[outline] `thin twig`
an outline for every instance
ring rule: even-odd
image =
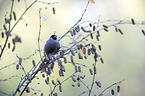
[[[16,64],[19,60],[16,60],[16,61],[3,67],[1,68],[0,69],[1,70],[2,70],[8,67]],[[39,51],[35,51],[35,52],[27,57],[23,58],[22,59],[22,60],[26,60],[29,59],[37,53]],[[42,50],[41,49],[41,51],[42,51]]]
[[[84,91],[80,94],[78,95],[80,96],[88,92],[89,92],[90,89],[89,88],[80,78],[80,82],[82,82],[82,83],[88,90],[89,91]],[[92,93],[94,94],[93,91]]]
[[[50,82],[49,85],[50,91],[52,91],[52,88]]]
[[[14,4],[14,0],[12,0],[11,10],[10,13],[10,17],[12,14]],[[9,29],[10,31],[11,23],[11,22],[9,22]]]
[[[83,13],[80,18],[77,22],[77,23],[74,24],[64,35],[59,38],[59,41],[69,33],[72,28],[74,28],[74,26],[76,26],[82,19],[86,11],[89,4],[89,0],[84,11],[83,12]]]
[[[100,16],[99,14],[97,25],[98,28],[99,26],[100,20]]]
[[[18,61],[18,60],[14,62],[1,68],[0,69],[1,70],[2,70],[10,66],[15,65]]]
[[[13,95],[16,95],[17,92],[18,90],[28,80],[27,75],[25,76],[25,78],[22,79],[21,81],[20,81],[21,83],[20,82],[14,93],[13,93]],[[39,72],[41,69],[38,68],[36,71],[31,73],[31,77],[33,75],[33,77],[31,78],[31,82],[33,80],[37,73]],[[29,85],[30,82],[26,84],[28,84],[27,86]],[[23,91],[22,94],[23,94]],[[23,79],[24,79],[24,80]],[[23,81],[22,80],[23,80]],[[22,82],[21,81],[22,81]],[[25,88],[26,89],[26,88]]]
[[[48,2],[38,1],[39,3],[48,4],[48,5],[51,4],[58,4],[58,2],[50,2],[52,3]]]
[[[99,95],[99,96],[103,96],[101,95],[108,89],[113,86],[123,82],[124,81],[126,80],[124,79],[118,82],[114,83],[103,90]]]
[[[34,91],[43,92],[41,90],[35,89],[31,87],[28,87],[32,90]]]
[[[89,91],[84,91],[77,96],[80,96],[88,92]]]
[[[74,73],[61,82],[62,83],[63,83],[69,79],[78,72],[74,72]],[[59,84],[56,84],[52,90],[50,94],[50,96],[52,96],[53,93],[55,89]]]
[[[89,67],[83,64],[77,63],[76,62],[73,64],[79,65],[84,67],[89,68]],[[68,61],[67,61],[67,63],[73,63]]]
[[[25,77],[20,80],[20,83],[18,85],[17,89],[15,90],[14,94],[16,94],[18,90],[17,89],[19,89],[28,80],[27,75]],[[34,71],[36,68],[34,67],[30,69],[29,73],[32,71],[31,76],[34,74],[36,75],[36,73],[38,73],[37,71],[39,71],[39,70]],[[40,60],[36,66],[37,67],[40,64],[41,60]],[[33,68],[34,68],[34,69]],[[41,69],[40,70],[41,70]]]
[[[9,31],[12,32],[15,27],[25,14],[37,1],[38,0],[35,0],[23,13],[22,14],[13,26],[11,30]]]
[[[10,31],[11,33],[15,27],[22,18],[24,15],[32,6],[33,5],[38,1],[36,0],[23,12],[23,13],[13,26]],[[3,53],[8,41],[9,37],[10,36],[7,36],[3,47],[0,54],[0,60],[1,58]],[[13,7],[13,2],[12,5]],[[11,0],[13,1],[15,0]],[[12,9],[11,8],[11,10],[12,10]]]
[[[40,40],[41,28],[41,10],[39,10],[39,21],[40,19],[39,24],[40,22],[39,26],[39,30],[38,41],[38,49],[41,60],[42,62],[43,60],[41,55],[40,46]]]
[[[87,96],[91,96],[91,94],[93,87],[96,74],[93,74],[93,78],[90,90],[89,91],[89,95]],[[96,68],[96,61],[94,65]]]
[[[18,64],[22,67],[21,68],[23,71],[25,75],[26,77],[27,75],[27,74],[23,66],[21,65],[23,64]],[[17,53],[16,55],[19,60],[21,58],[19,57],[18,57]]]
[[[90,34],[89,32],[86,36],[85,36],[79,41],[74,44],[65,51],[68,51],[69,50],[84,40],[91,35]],[[110,27],[120,24],[123,24],[122,20],[121,20],[118,22],[107,26]],[[92,33],[92,34],[96,33],[98,31],[104,30],[104,28],[101,28],[93,32]]]
[[[26,8],[27,8],[27,4],[26,0],[24,0]]]
[[[17,75],[13,76],[12,76],[6,79],[0,79],[0,82],[5,81],[7,81],[13,78],[13,77],[17,77]]]
[[[80,83],[81,81],[82,83],[88,90],[89,91],[90,90],[88,86],[80,79]]]
[[[5,95],[9,96],[10,95],[2,91],[0,91],[0,93],[4,94]]]
[[[38,68],[35,72],[31,79],[31,81],[35,78],[36,74],[40,71],[40,68]],[[27,83],[23,90],[21,91],[20,96],[22,95],[25,90],[31,82],[27,82]]]
[[[0,58],[1,60],[2,55],[7,44],[7,42],[9,38],[9,36],[6,36],[6,39],[4,44],[2,48],[1,49]],[[10,13],[10,17],[11,15],[13,10],[14,0],[12,0],[11,10]],[[10,31],[11,24],[10,22],[9,25],[9,29]]]

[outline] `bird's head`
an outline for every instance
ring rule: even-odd
[[[57,40],[57,36],[55,35],[51,35],[50,39],[51,38],[55,40]]]

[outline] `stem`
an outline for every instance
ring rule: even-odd
[[[10,31],[11,33],[15,27],[22,18],[24,15],[32,6],[33,5],[38,1],[36,0],[23,12],[23,13],[16,22]]]
[[[0,91],[0,93],[4,94],[5,95],[9,96],[10,95],[2,91]]]
[[[26,8],[27,8],[27,4],[26,0],[24,0]]]
[[[66,81],[70,78],[72,78],[70,77],[74,75],[78,72],[74,72],[73,74],[61,82],[62,83]],[[52,96],[53,93],[55,89],[59,84],[56,84],[52,90],[50,94],[50,96]]]
[[[35,78],[36,74],[40,71],[40,68],[38,68],[35,72],[32,78],[31,77],[31,81]],[[23,94],[25,90],[31,82],[28,82],[27,84],[22,91],[19,96],[21,96]]]
[[[31,6],[37,2],[37,0],[35,0],[23,13],[13,26],[11,30],[9,31],[12,32],[15,27],[24,15],[31,7]],[[9,37],[10,36],[7,36],[5,42],[5,43],[1,51],[0,58],[1,59],[3,53],[8,41]],[[13,8],[12,6],[11,11],[12,13],[12,8]],[[13,1],[15,0],[11,0]],[[13,6],[13,2],[12,5]]]
[[[41,11],[39,9],[39,18],[40,22],[39,20],[40,24],[39,27],[40,25],[39,29],[38,42],[38,47],[39,51],[38,49],[40,56],[42,62],[43,60],[41,55],[40,44],[40,40],[41,28]]]
[[[114,83],[103,90],[98,96],[102,96],[103,93],[108,89],[113,86],[123,82],[124,81],[126,80],[124,79],[118,82]]]
[[[86,11],[89,4],[89,0],[84,11],[80,18],[77,22],[77,23],[74,24],[73,26],[74,27],[72,27],[62,36],[61,37],[60,39],[59,37],[59,41],[68,34],[71,29],[75,27],[74,26],[76,26],[82,19]]]
[[[91,96],[91,94],[93,87],[95,79],[96,73],[95,75],[94,73],[93,78],[90,90],[89,91],[89,95],[87,96]],[[96,61],[94,65],[96,68]]]

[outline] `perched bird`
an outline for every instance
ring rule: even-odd
[[[44,51],[47,56],[50,55],[55,55],[58,51],[59,53],[60,45],[60,44],[58,40],[57,41],[57,36],[55,35],[51,35],[51,37],[49,38],[44,46]]]
[[[44,46],[44,51],[45,59],[44,62],[41,63],[39,67],[40,68],[42,72],[46,72],[46,66],[47,62],[48,64],[49,62],[51,59],[50,60],[51,55],[55,55],[58,51],[59,53],[60,45],[60,44],[58,40],[57,41],[57,36],[55,35],[51,35],[50,38],[49,38]],[[50,66],[48,67],[47,65],[47,69],[48,68],[52,69],[48,71],[50,71],[49,75],[51,72],[52,71],[53,71],[54,65],[53,61],[49,64],[48,65]],[[47,61],[46,63],[45,61],[46,59]]]

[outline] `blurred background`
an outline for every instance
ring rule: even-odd
[[[120,84],[121,88],[121,96],[143,96],[145,93],[144,89],[145,89],[145,74],[145,50],[145,38],[141,31],[141,29],[135,25],[122,25],[118,25],[118,28],[121,28],[124,34],[125,35],[120,35],[119,33],[115,32],[114,28],[109,28],[109,32],[101,31],[101,35],[99,43],[102,45],[102,51],[98,53],[102,56],[104,60],[104,64],[100,64],[100,60],[97,64],[97,73],[96,80],[101,81],[102,85],[102,89],[98,89],[95,85],[92,92],[98,94],[104,89],[110,85],[123,79],[126,80]],[[11,49],[6,48],[0,61],[0,68],[13,63],[18,60],[16,54],[21,57],[25,58],[29,56],[35,52],[38,48],[38,44],[37,40],[39,31],[39,8],[42,8],[41,12],[43,17],[47,17],[46,21],[42,16],[42,21],[41,39],[40,46],[42,50],[46,41],[53,33],[57,34],[59,38],[72,27],[80,18],[87,4],[88,0],[42,0],[45,2],[58,2],[58,4],[50,4],[35,3],[26,13],[21,21],[17,25],[12,32],[12,38],[17,34],[22,39],[22,43],[16,44],[16,50],[12,53],[12,46]],[[100,21],[111,20],[120,20],[126,18],[126,17],[133,18],[136,22],[145,21],[145,0],[94,0],[96,4],[90,3],[86,12],[83,19],[87,21],[97,22],[100,15]],[[0,90],[9,94],[14,92],[21,78],[24,74],[22,70],[16,70],[15,64],[0,71],[0,80],[8,78],[12,76],[18,76],[4,82],[2,80],[0,83]],[[63,84],[63,92],[58,92],[60,96],[77,96],[86,89],[83,85],[79,88],[78,87],[72,88],[71,85],[73,81],[69,80]],[[4,31],[3,28],[4,21],[4,17],[8,12],[7,16],[8,18],[11,6],[11,0],[0,0],[0,32]],[[34,79],[30,87],[39,90],[43,91],[45,96],[50,93],[49,86],[44,83],[45,78],[42,78],[42,74],[38,74],[39,79]],[[16,0],[14,2],[14,10],[16,13],[17,20],[19,18],[26,8],[28,6],[35,0],[20,0],[20,3]],[[32,62],[33,58],[37,63],[40,60],[39,53],[37,53],[29,59],[23,61],[23,65],[26,71],[30,70],[32,66]],[[83,74],[86,74],[84,81],[87,85],[91,84],[92,78],[89,74],[88,68],[83,68]],[[71,75],[74,71],[71,64],[65,65],[66,69],[65,77],[59,79],[62,80]],[[87,66],[91,65],[90,68],[92,67],[91,61],[93,64],[93,56],[87,59],[82,61],[75,58],[76,61],[86,65]],[[56,69],[51,76],[52,79],[59,78],[57,67],[54,68]],[[114,86],[103,94],[106,96],[110,96],[111,95],[110,91],[112,88],[116,90],[116,86]],[[65,46],[69,41],[64,38],[60,41],[62,46]],[[0,37],[0,45],[3,45],[5,40]],[[55,8],[56,14],[53,14],[52,10],[53,6]],[[26,93],[23,95],[30,95],[34,93],[32,90],[30,93]],[[143,29],[145,30],[145,25],[138,25]],[[12,25],[17,21],[12,20]],[[13,40],[9,39],[10,44]],[[86,26],[90,24],[87,22]],[[83,96],[87,96],[85,93]],[[0,93],[1,96],[4,95]],[[111,22],[107,24],[111,24]],[[55,89],[58,90],[58,88]]]

